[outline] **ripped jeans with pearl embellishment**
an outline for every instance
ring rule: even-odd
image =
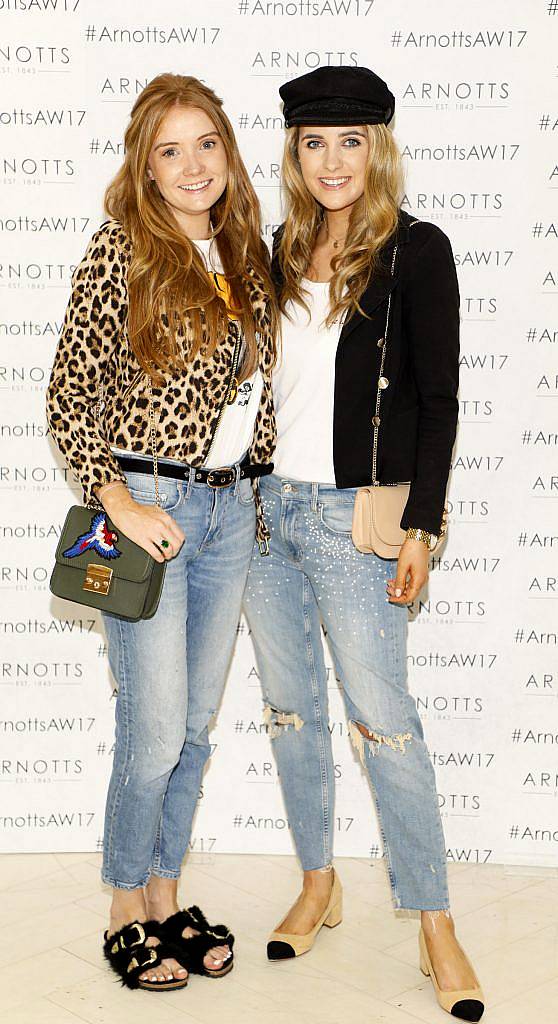
[[[406,661],[407,608],[388,603],[385,584],[394,573],[395,562],[358,552],[350,539],[355,490],[270,476],[260,480],[260,491],[271,536],[269,557],[261,557],[256,548],[252,559],[244,601],[263,690],[265,712],[292,832],[303,871],[328,867],[333,856],[334,770],[328,719],[327,675],[323,652],[321,624],[325,629],[337,677],[341,683],[351,736],[374,792],[395,907],[418,910],[447,910],[449,906],[444,836],[438,806],[434,771],[427,750],[416,705],[407,688]]]

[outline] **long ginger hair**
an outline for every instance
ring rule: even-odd
[[[333,273],[329,287],[330,307],[326,321],[327,327],[343,316],[349,317],[360,308],[360,299],[372,277],[384,269],[380,257],[382,247],[395,230],[403,191],[403,177],[400,153],[390,130],[384,125],[366,125],[369,143],[363,196],[354,204],[350,217],[345,247],[332,261]],[[280,308],[286,314],[289,300],[300,304],[308,311],[302,279],[308,270],[319,229],[324,217],[324,210],[308,189],[304,181],[298,156],[299,127],[294,125],[287,132],[282,167],[282,175],[286,196],[286,213],[285,224],[278,251],[284,283],[280,297]]]
[[[132,240],[132,257],[128,275],[128,334],[131,347],[143,369],[157,382],[162,382],[164,373],[181,368],[198,354],[210,356],[227,330],[226,304],[214,288],[200,252],[182,231],[154,183],[150,184],[147,175],[148,159],[164,116],[175,105],[200,108],[209,116],[224,145],[227,161],[227,186],[210,211],[211,228],[230,290],[232,303],[238,313],[246,344],[240,379],[250,376],[257,367],[258,353],[253,314],[246,282],[248,266],[268,297],[272,333],[275,340],[278,316],[269,270],[269,257],[261,236],[261,221],[258,200],[239,152],[232,127],[215,92],[194,77],[165,73],[154,78],[137,98],[125,133],[125,161],[105,192],[105,208],[109,216],[120,222]]]

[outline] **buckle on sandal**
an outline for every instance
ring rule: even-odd
[[[150,947],[145,950],[147,957],[140,961],[137,957],[133,957],[130,961],[127,970],[128,973],[136,968],[144,968],[157,961],[158,959],[158,955],[155,947]]]
[[[111,949],[111,953],[117,953],[119,949],[125,950],[133,948],[144,943],[146,939],[145,931],[139,922],[135,922],[126,927],[126,934],[130,933],[134,928],[137,933],[138,938],[132,941],[127,941],[122,933],[120,935],[117,941],[113,945]]]

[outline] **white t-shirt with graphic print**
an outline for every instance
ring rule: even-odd
[[[204,464],[204,468],[218,468],[234,464],[241,461],[251,444],[255,422],[261,398],[263,383],[261,373],[258,368],[252,376],[240,384],[233,402],[224,409],[212,443],[209,454]],[[195,244],[204,257],[208,269],[219,273],[223,272],[216,245],[212,245],[211,240],[195,240]]]

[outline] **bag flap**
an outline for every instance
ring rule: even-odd
[[[405,538],[405,532],[400,526],[400,522],[409,494],[409,484],[400,484],[392,486],[369,487],[372,512],[372,521],[377,535],[382,542],[391,546],[401,545]]]
[[[145,550],[121,533],[113,526],[104,510],[74,505],[68,512],[57,548],[55,557],[57,564],[84,571],[91,562],[111,569],[116,577],[135,583],[143,583],[148,578],[154,560]]]

